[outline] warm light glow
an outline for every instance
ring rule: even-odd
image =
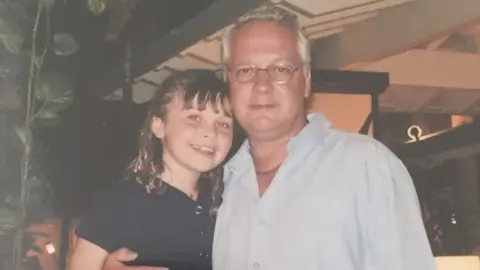
[[[480,261],[478,257],[476,256],[449,256],[445,257],[436,257],[435,260],[437,268],[437,270],[476,270],[480,269]]]
[[[53,254],[56,252],[55,245],[54,247],[53,243],[49,243],[45,245],[45,248],[48,254],[52,255]]]

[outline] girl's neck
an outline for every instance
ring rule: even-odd
[[[176,188],[184,193],[192,199],[196,199],[198,195],[198,182],[200,175],[200,173],[187,170],[183,168],[176,168],[176,169],[165,167],[164,171],[160,176],[163,181]]]

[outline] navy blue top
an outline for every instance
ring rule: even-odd
[[[214,225],[214,221],[210,215],[211,199],[210,194],[200,193],[196,201],[191,199],[184,193],[168,184],[164,193],[160,194],[150,194],[146,192],[145,187],[133,181],[127,181],[119,184],[113,189],[94,202],[90,210],[77,228],[76,232],[78,236],[95,244],[109,252],[112,252],[122,247],[126,247],[138,253],[138,258],[132,264],[168,267],[171,270],[206,270],[211,269],[211,257]]]

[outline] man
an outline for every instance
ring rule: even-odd
[[[310,59],[308,42],[292,15],[278,8],[267,6],[253,11],[244,17],[224,37],[222,49],[226,77],[230,85],[232,102],[236,118],[247,134],[248,139],[225,167],[225,179],[226,185],[223,204],[219,210],[215,233],[213,260],[215,270],[273,269],[278,270],[288,269],[383,270],[434,270],[434,263],[422,221],[415,190],[410,176],[402,163],[383,145],[368,137],[335,130],[321,114],[305,115],[305,101],[310,93]]]

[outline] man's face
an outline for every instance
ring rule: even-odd
[[[305,98],[309,96],[310,84],[310,72],[303,64],[299,53],[297,39],[295,33],[277,23],[268,21],[253,21],[245,25],[233,34],[230,46],[230,57],[228,63],[228,73],[227,78],[230,85],[231,97],[234,112],[236,117],[249,136],[266,138],[273,137],[286,133],[299,121],[303,120],[305,112]],[[269,68],[272,72],[283,73],[284,67],[289,69],[293,73],[290,80],[281,82],[275,81],[264,69]],[[238,80],[239,74],[252,72],[250,67],[254,67],[258,70],[255,76],[247,82]]]

